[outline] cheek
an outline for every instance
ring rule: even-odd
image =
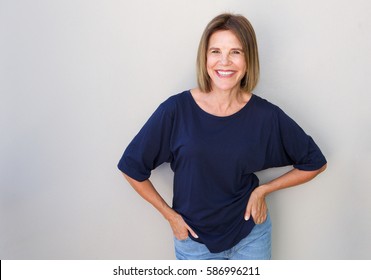
[[[208,76],[212,75],[212,74],[214,70],[212,70],[216,67],[214,67],[215,65],[216,64],[212,62],[214,61],[208,60],[206,64],[207,73],[210,75]]]
[[[245,60],[239,59],[241,60],[237,60],[235,63],[241,71],[246,72],[247,69]]]
[[[206,63],[206,65],[208,69],[214,67],[217,62],[217,59],[213,58],[209,58],[208,56]]]

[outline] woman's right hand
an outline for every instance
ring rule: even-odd
[[[194,238],[198,238],[197,234],[188,226],[182,217],[182,216],[175,212],[173,216],[172,214],[172,217],[168,219],[170,225],[173,231],[174,236],[179,240],[184,240],[188,238],[189,232]]]
[[[143,198],[149,202],[163,215],[166,220],[168,220],[173,231],[174,235],[177,239],[182,240],[186,239],[190,233],[194,238],[198,238],[197,234],[187,225],[181,215],[180,215],[169,206],[166,202],[156,190],[150,180],[138,181],[123,173],[124,176],[130,184]]]

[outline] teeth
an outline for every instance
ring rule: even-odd
[[[219,75],[224,76],[228,76],[234,73],[233,71],[217,71]]]

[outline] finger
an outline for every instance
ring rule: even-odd
[[[250,200],[247,205],[244,217],[244,218],[247,222],[250,218],[251,214],[251,205]]]
[[[268,216],[267,213],[267,212],[265,209],[263,216],[262,217],[262,221],[260,222],[264,223],[266,220]]]
[[[199,238],[197,234],[187,225],[187,228],[189,232],[193,237],[197,239],[198,238]]]
[[[256,222],[257,224],[261,224],[265,222],[267,218],[268,214],[267,216],[267,211],[266,209],[262,209],[257,217]]]
[[[263,218],[259,218],[256,223],[257,224],[261,224],[265,222],[266,220],[266,218],[262,217]]]
[[[259,218],[258,213],[259,213],[256,209],[256,207],[254,207],[253,209],[252,207],[251,214],[252,217],[254,222],[257,223],[258,223]]]
[[[182,234],[178,235],[175,235],[175,237],[179,240],[184,240],[188,238],[188,230],[187,233]]]
[[[175,231],[174,232],[174,236],[179,240],[183,240],[187,239],[187,238],[189,234],[189,232],[187,228],[185,227],[181,228],[180,228]]]
[[[255,220],[257,224],[261,224],[264,220],[264,212],[263,210],[258,208],[256,211],[254,217],[255,217],[254,221]]]

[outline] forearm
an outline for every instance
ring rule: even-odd
[[[294,169],[275,179],[265,184],[263,184],[256,188],[251,194],[246,208],[245,215],[245,220],[249,220],[251,214],[256,224],[261,224],[266,220],[267,216],[267,207],[265,199],[266,196],[271,193],[278,190],[302,184],[309,181],[315,177],[320,173],[326,169],[326,164],[323,167],[317,170],[313,171],[303,171],[298,169]]]
[[[325,170],[327,165],[324,165],[323,167],[317,170],[311,171],[305,171],[297,169],[293,169],[281,176],[267,183],[262,185],[258,188],[260,192],[262,192],[263,196],[266,196],[271,193],[278,190],[299,185],[307,182],[311,180],[323,171]]]
[[[129,183],[139,195],[151,204],[163,215],[165,219],[170,220],[175,217],[177,213],[171,208],[157,191],[154,187],[151,181],[147,179],[147,180],[141,182],[134,179],[123,173],[124,176]]]
[[[123,173],[124,177],[126,178],[129,183],[139,195],[151,204],[158,210],[169,223],[173,231],[175,237],[181,240],[188,238],[188,232],[190,232],[193,237],[198,238],[197,234],[185,223],[181,215],[179,214],[170,207],[161,196],[154,187],[150,180],[146,180],[141,182],[134,179]]]

